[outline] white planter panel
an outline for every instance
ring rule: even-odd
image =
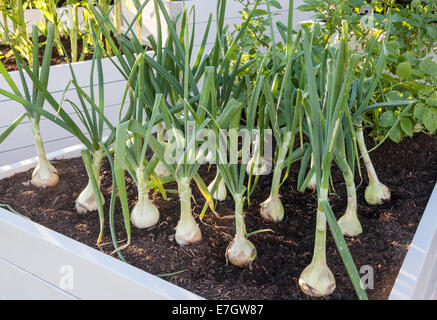
[[[391,300],[437,300],[437,185],[436,185],[425,210],[403,263],[389,298]]]
[[[5,282],[6,286],[0,286],[0,296],[4,298],[46,298],[110,299],[202,299],[190,292],[123,262],[26,219],[0,208],[0,244],[0,268],[1,274],[0,283]],[[41,291],[23,293],[26,289],[32,289]],[[26,283],[29,279],[35,283]]]
[[[42,299],[47,300],[76,300],[77,298],[63,291],[40,278],[0,258],[0,299],[28,300]]]

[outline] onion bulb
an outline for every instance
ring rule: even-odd
[[[33,170],[32,175],[31,183],[35,186],[41,188],[52,187],[56,186],[59,181],[59,177],[57,171],[47,160],[43,160],[38,157],[38,163],[37,167]]]
[[[229,245],[226,251],[226,257],[230,263],[237,267],[241,267],[250,266],[253,262],[257,255],[256,248],[246,237],[240,238],[236,236]]]
[[[381,204],[382,202],[391,199],[391,194],[390,189],[379,181],[379,180],[365,144],[364,136],[362,127],[361,126],[357,128],[357,140],[358,144],[368,176],[369,180],[369,184],[365,191],[365,198],[367,203],[373,205]]]
[[[212,194],[213,198],[219,201],[223,201],[226,200],[227,195],[227,191],[226,186],[224,179],[220,179],[220,181],[217,187],[215,192]],[[209,184],[208,189],[209,192],[211,193],[217,180],[218,176],[218,174],[217,174],[213,181]]]
[[[131,221],[134,226],[140,229],[148,228],[153,226],[157,224],[159,220],[159,210],[154,204],[150,202],[148,195],[148,191],[146,186],[146,182],[144,178],[144,167],[137,168],[138,193],[138,202],[134,207],[131,214]]]
[[[311,191],[316,191],[317,189],[316,176],[317,175],[313,174],[308,183],[306,187],[307,189]],[[314,164],[314,159],[312,154],[311,156],[311,168],[313,168]]]
[[[302,291],[306,294],[313,297],[320,297],[332,294],[336,287],[336,283],[333,274],[327,265],[325,261],[317,261],[313,260],[304,270],[301,274],[299,280],[299,285]]]
[[[52,187],[56,186],[59,180],[58,172],[57,171],[52,164],[48,161],[44,147],[40,133],[39,126],[36,121],[32,121],[32,130],[35,144],[37,151],[38,164],[32,173],[32,177],[31,182],[34,186],[41,188]]]
[[[284,215],[284,211],[279,195],[275,195],[277,196],[271,196],[260,205],[261,209],[260,210],[261,215],[266,221],[277,222],[281,221],[283,219]]]
[[[328,197],[328,188],[320,188],[320,191],[318,199],[318,206],[316,224],[316,228],[314,250],[312,261],[302,272],[299,279],[299,285],[304,293],[311,296],[319,297],[331,294],[334,290],[336,286],[335,279],[326,262],[326,233],[327,225],[325,213],[322,205],[322,201],[327,201]],[[321,185],[327,185],[325,180]]]
[[[176,227],[176,233],[175,238],[176,242],[180,245],[185,245],[198,242],[202,239],[202,235],[199,227],[192,215],[191,208],[191,194],[190,179],[186,177],[177,180],[178,184],[181,210],[180,219]]]
[[[97,199],[92,186],[90,178],[88,183],[84,190],[83,190],[75,201],[77,213],[80,214],[84,214],[88,212],[95,211],[98,209]],[[100,149],[92,153],[92,169],[94,174],[94,178],[95,178],[97,182],[98,188],[100,188],[101,177],[100,176],[100,168],[103,156],[103,150]],[[104,203],[104,199],[103,195],[99,189],[99,195],[102,200],[102,204]]]
[[[379,181],[374,179],[369,183],[365,191],[365,198],[367,203],[373,205],[381,204],[383,202],[390,199],[391,198],[391,194],[390,189]]]
[[[235,208],[235,217],[236,233],[235,237],[232,241],[227,248],[226,253],[226,257],[229,262],[237,267],[241,267],[250,266],[253,262],[257,255],[256,247],[247,239],[245,232],[245,226],[243,208],[244,203],[244,199],[242,195],[237,194],[234,196]]]

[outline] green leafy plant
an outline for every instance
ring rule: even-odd
[[[316,17],[324,21],[323,27],[326,32],[325,37],[329,41],[340,31],[338,22],[343,19],[348,20],[350,27],[350,33],[357,46],[377,57],[383,52],[382,43],[378,42],[375,46],[374,40],[380,38],[385,31],[390,35],[386,45],[387,55],[387,62],[379,84],[375,89],[374,102],[406,101],[415,100],[417,104],[408,113],[404,112],[405,107],[401,105],[388,110],[376,109],[366,115],[365,123],[371,126],[370,136],[382,141],[386,134],[390,130],[389,138],[395,142],[399,142],[405,137],[410,137],[416,132],[420,131],[434,133],[437,125],[435,120],[437,112],[434,103],[436,87],[435,74],[437,65],[429,55],[436,52],[437,34],[437,2],[433,0],[419,1],[415,0],[405,4],[395,1],[372,0],[367,2],[363,0],[345,1],[332,0],[328,1],[308,0],[299,9],[315,11]],[[373,9],[373,14],[364,15],[359,11],[365,4]],[[402,114],[402,118],[391,131],[394,122]],[[390,28],[387,28],[390,20]]]

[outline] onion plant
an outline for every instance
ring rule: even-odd
[[[158,157],[153,157],[149,162],[146,157],[146,154],[152,126],[149,126],[144,136],[136,133],[129,135],[129,122],[125,122],[118,125],[115,143],[115,163],[114,170],[121,201],[123,213],[125,217],[125,224],[128,220],[129,214],[126,192],[124,170],[127,169],[137,185],[138,193],[138,199],[136,204],[130,214],[130,220],[135,227],[142,229],[154,226],[159,221],[159,210],[149,199],[150,182],[153,172],[153,170],[157,163]],[[148,123],[154,123],[160,107],[162,96],[156,98],[153,114]],[[139,123],[143,123],[143,114],[144,112],[139,103],[135,103],[136,115],[135,120]],[[130,226],[127,226],[128,232],[128,245],[130,242]],[[135,99],[136,102],[140,102],[140,99]],[[159,178],[154,179],[160,183]],[[137,98],[139,97],[137,92]]]
[[[354,180],[354,174],[353,167],[355,159],[353,156],[348,163],[347,154],[348,153],[353,155],[356,154],[355,145],[352,140],[353,129],[350,122],[344,116],[342,123],[338,130],[338,136],[335,147],[336,148],[334,158],[343,175],[345,181],[347,194],[347,207],[345,213],[339,218],[338,223],[341,230],[344,235],[352,237],[356,236],[362,233],[362,227],[357,215],[357,205],[356,186]],[[346,146],[352,150],[346,150]]]
[[[238,150],[238,143],[242,109],[243,104],[235,100],[230,100],[225,110],[218,119],[214,117],[210,127],[216,132],[217,142],[217,164],[220,174],[233,198],[235,205],[235,227],[236,231],[235,236],[226,249],[226,259],[232,264],[238,267],[251,266],[257,255],[256,247],[248,239],[248,235],[246,229],[243,209],[245,200],[245,194],[247,189],[244,183],[246,172],[246,166],[243,161],[239,166],[238,162],[239,158],[248,146],[243,143],[242,150]],[[226,141],[225,148],[220,146]],[[232,119],[229,122],[224,120],[228,118]],[[227,134],[222,130],[228,130]],[[222,151],[227,150],[227,153]]]
[[[278,222],[282,220],[284,215],[284,210],[280,198],[279,192],[280,186],[287,178],[291,162],[293,158],[293,150],[295,138],[298,127],[298,122],[301,117],[301,91],[294,86],[292,82],[292,73],[296,55],[295,51],[301,37],[300,30],[293,44],[289,42],[286,56],[284,64],[285,68],[281,85],[277,94],[276,84],[271,85],[269,80],[265,79],[263,85],[263,93],[266,100],[267,110],[273,131],[276,143],[276,148],[272,184],[269,197],[261,205],[261,214],[264,219],[268,221]],[[284,178],[281,181],[282,171],[287,168]],[[276,74],[275,81],[279,78],[280,74]],[[291,26],[289,32],[291,35]],[[289,156],[287,160],[287,153]]]
[[[226,250],[226,258],[234,265],[239,267],[250,266],[256,257],[257,253],[255,246],[248,240],[245,223],[243,210],[246,187],[244,186],[245,170],[244,166],[237,167],[239,166],[231,161],[227,164],[226,159],[220,158],[218,166],[226,185],[233,197],[235,205],[235,223],[236,233],[234,238],[228,246]],[[235,114],[231,122],[229,136],[229,148],[231,156],[236,153],[238,141],[238,133],[241,110],[239,113]]]
[[[45,101],[45,96],[43,90],[47,91],[50,69],[50,63],[53,45],[54,24],[49,24],[47,43],[45,48],[43,61],[41,67],[39,65],[39,53],[38,30],[37,26],[33,26],[32,34],[33,44],[33,58],[32,69],[29,68],[21,58],[15,46],[12,46],[19,72],[22,86],[24,92],[23,95],[6,70],[3,64],[0,61],[0,71],[12,91],[11,93],[2,88],[0,89],[0,93],[20,103],[24,106],[28,118],[30,122],[35,145],[36,146],[38,163],[32,174],[32,184],[38,187],[46,188],[55,186],[59,182],[59,177],[56,170],[47,158],[40,132],[40,123],[41,115],[29,105],[34,105],[42,109]],[[23,68],[31,74],[33,79],[37,79],[40,87],[34,81],[31,88],[24,74]]]
[[[127,207],[127,198],[124,197],[125,192],[124,171],[126,168],[136,183],[138,191],[138,200],[130,215],[130,219],[134,226],[138,228],[147,228],[156,224],[159,219],[159,212],[156,206],[151,203],[148,196],[150,187],[153,180],[164,195],[165,195],[162,185],[164,178],[156,176],[153,172],[159,160],[155,155],[150,161],[147,160],[146,155],[147,148],[152,126],[150,126],[144,136],[135,133],[129,134],[129,121],[118,125],[115,146],[115,174],[120,182],[117,184],[120,191],[125,215],[128,216]],[[149,93],[143,94],[144,87],[143,82],[150,78],[151,74],[145,66],[144,57],[144,53],[138,57],[132,75],[138,75],[138,79],[135,90],[130,90],[131,118],[141,124],[148,122],[149,124],[154,123],[160,110],[162,95],[156,97],[155,102],[150,115],[147,111],[148,101],[144,99]],[[131,81],[128,81],[129,88]],[[140,71],[136,73],[137,69]]]
[[[316,178],[318,207],[317,212],[314,251],[312,261],[303,271],[299,279],[299,284],[303,292],[309,295],[318,297],[331,294],[336,286],[334,277],[327,264],[326,255],[326,233],[327,229],[326,222],[328,221],[336,243],[359,297],[365,298],[365,292],[360,286],[359,275],[353,262],[342,235],[331,209],[328,200],[329,182],[331,174],[331,165],[335,151],[339,128],[342,122],[354,74],[360,59],[359,55],[349,53],[347,43],[347,24],[343,23],[342,34],[339,48],[336,53],[334,58],[327,61],[326,69],[319,67],[319,77],[327,82],[323,86],[318,87],[316,78],[313,58],[312,35],[309,30],[305,27],[304,46],[305,67],[307,82],[307,88],[303,103],[306,115],[309,120],[308,133],[314,159],[314,170]]]
[[[190,54],[188,36],[188,26],[185,22],[183,37],[173,37],[173,42],[177,50],[175,56],[169,51],[168,61],[173,64],[182,62],[186,66],[182,67],[184,85],[180,85],[179,80],[158,65],[162,60],[162,43],[160,37],[157,42],[158,48],[156,57],[159,62],[155,61],[144,52],[142,56],[143,60],[139,65],[138,77],[133,84],[137,94],[145,105],[153,101],[160,109],[167,128],[171,128],[171,132],[175,134],[176,142],[187,148],[188,139],[189,95],[191,91],[198,95],[197,84],[189,86],[189,77],[193,75],[190,66]],[[175,166],[165,163],[167,169],[177,181],[181,206],[181,216],[176,229],[176,241],[182,245],[199,241],[201,237],[201,232],[191,212],[191,191],[190,182],[196,176],[199,165],[184,162]],[[175,93],[182,95],[184,99],[182,105],[185,117],[184,125],[177,124],[178,120],[167,108],[166,103],[173,103],[171,98],[176,97]],[[131,43],[126,42],[124,38],[119,37],[120,41],[126,45],[125,52],[130,53],[128,59],[134,55],[137,50],[143,50],[139,39],[135,37]],[[165,155],[161,148],[163,144],[150,137],[156,144],[151,144],[153,151],[158,154],[159,159],[164,163]],[[137,162],[138,167],[143,165],[145,148],[146,144],[144,142],[140,158]],[[163,94],[158,94],[152,98],[151,93],[157,90],[169,94],[169,100],[165,101]],[[133,70],[121,56],[125,71],[132,72]],[[168,20],[172,25],[174,34],[176,34],[175,23],[167,16]],[[141,119],[130,119],[141,126]],[[173,100],[178,108],[179,101]],[[125,212],[129,209],[125,206],[122,210]],[[157,8],[159,2],[155,0],[155,5]],[[149,125],[153,123],[148,116]],[[185,130],[185,134],[181,133],[180,129]],[[141,134],[133,131],[134,135]],[[123,183],[121,177],[118,182]],[[156,215],[152,222],[156,222]],[[108,24],[111,29],[113,24]],[[156,69],[158,74],[153,74]],[[171,89],[172,82],[175,86]],[[162,85],[158,86],[160,80]],[[187,160],[185,156],[182,160]],[[206,186],[203,185],[207,193]]]
[[[137,11],[137,15],[130,24],[123,16],[124,22],[128,25],[126,33],[130,39],[128,41],[124,35],[117,34],[117,28],[107,18],[107,13],[97,5],[97,9],[91,8],[96,19],[100,25],[105,25],[103,31],[106,37],[111,31],[118,40],[120,47],[110,39],[111,49],[117,57],[120,67],[116,63],[115,65],[134,88],[138,77],[130,77],[136,60],[135,56],[144,54],[145,65],[155,71],[144,72],[148,80],[142,81],[147,88],[143,92],[145,101],[149,106],[153,105],[155,94],[164,94],[164,101],[168,101],[173,105],[172,112],[176,113],[182,111],[184,104],[180,104],[180,98],[185,95],[185,88],[179,83],[180,73],[189,72],[184,78],[188,83],[192,96],[188,98],[188,102],[196,104],[201,97],[197,84],[203,76],[207,65],[221,66],[215,69],[216,103],[220,108],[225,105],[232,93],[232,88],[238,73],[244,71],[248,64],[240,67],[239,60],[234,66],[234,71],[230,71],[232,54],[248,23],[243,26],[241,31],[230,45],[226,45],[226,34],[224,24],[226,1],[217,1],[217,33],[216,40],[210,52],[206,54],[205,49],[212,20],[212,13],[209,17],[207,26],[197,56],[192,57],[194,41],[194,28],[184,45],[184,37],[188,36],[188,30],[185,26],[188,22],[188,15],[184,13],[173,21],[169,17],[164,5],[161,0],[154,0],[155,10],[162,12],[169,29],[169,35],[164,46],[162,35],[160,31],[161,15],[157,15],[158,33],[157,38],[149,37],[148,42],[155,52],[153,56],[146,55],[141,41],[132,29],[137,19],[148,1],[144,1]],[[164,138],[162,120],[156,123],[158,142],[165,143]],[[168,176],[168,171],[161,160],[154,171],[160,176]],[[189,62],[194,61],[194,65],[186,70],[184,66],[187,52]],[[223,181],[220,181],[220,190],[223,190]],[[179,30],[177,22],[180,18],[181,26]],[[256,5],[250,16],[255,14]]]
[[[366,202],[373,205],[379,204],[386,200],[390,200],[391,194],[390,189],[382,183],[380,181],[377,175],[367,149],[364,139],[363,126],[363,122],[358,116],[358,111],[355,118],[356,120],[356,135],[358,144],[369,179],[369,184],[366,188],[365,195]],[[371,81],[369,86],[365,86],[364,79],[365,72],[363,72],[360,81],[360,85],[357,90],[357,104],[359,105],[358,110],[368,106],[383,70],[384,70],[388,56],[386,46],[386,40],[383,41],[383,49],[379,57],[375,67],[375,73]],[[369,67],[370,60],[366,60],[366,67]],[[367,68],[363,69],[367,71]]]

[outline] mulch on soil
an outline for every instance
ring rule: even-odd
[[[1,61],[4,65],[7,71],[17,71],[18,69],[16,63],[15,58],[11,51],[10,46],[5,44],[0,44],[0,53]],[[51,65],[67,64],[67,61],[65,55],[60,55],[56,47],[54,47],[52,52]],[[71,61],[71,44],[69,39],[65,37],[61,37],[61,41]],[[39,59],[41,64],[44,56],[44,52],[45,44],[39,47]],[[82,55],[83,45],[82,39],[78,39],[78,57]],[[84,61],[91,60],[93,56],[93,52],[87,52],[84,57]],[[46,39],[44,36],[39,36],[39,43],[45,43]],[[88,49],[92,49],[91,47]]]
[[[153,194],[150,198],[160,210],[161,216],[158,225],[148,230],[132,229],[132,245],[122,252],[130,264],[153,274],[160,274],[188,270],[165,279],[208,299],[312,299],[301,292],[298,283],[300,272],[311,262],[314,240],[316,196],[310,192],[300,193],[296,191],[298,165],[294,165],[289,177],[280,190],[285,213],[284,220],[278,224],[267,223],[260,217],[259,206],[268,196],[272,176],[261,177],[251,198],[251,207],[245,206],[247,232],[270,227],[274,231],[254,235],[250,239],[257,248],[258,256],[251,269],[226,266],[225,251],[234,234],[234,220],[220,220],[209,211],[200,225],[203,236],[201,243],[184,247],[178,246],[173,237],[179,214],[179,202],[176,194],[168,194],[172,201],[164,201],[160,194]],[[363,167],[363,181],[357,176],[358,212],[364,231],[359,237],[346,239],[358,269],[367,264],[374,268],[374,290],[366,290],[370,299],[387,299],[437,179],[437,138],[418,133],[413,139],[405,139],[400,145],[389,141],[370,154],[381,181],[391,189],[393,197],[390,201],[379,206],[366,205],[364,191],[368,181]],[[10,205],[16,210],[38,223],[106,253],[110,253],[113,249],[107,220],[103,244],[97,248],[96,242],[99,231],[98,213],[94,212],[80,217],[75,211],[74,200],[87,183],[86,173],[81,158],[53,162],[60,174],[60,182],[56,187],[44,190],[38,189],[28,183],[32,171],[19,174],[0,182],[0,203]],[[337,288],[333,294],[323,299],[356,299],[356,295],[331,235],[329,233],[327,247],[328,263],[336,279]],[[330,201],[334,211],[339,218],[346,207],[346,190],[344,182],[338,170],[334,167],[333,178],[335,190],[331,190]],[[105,159],[102,170],[102,191],[106,199],[105,209],[107,210],[112,187],[110,165]],[[117,236],[121,244],[126,238],[120,207],[117,202],[115,217]],[[193,182],[193,210],[197,219],[203,207],[204,200]],[[234,204],[229,194],[227,200],[218,204],[217,211],[222,216],[233,214]],[[131,179],[127,177],[129,198],[131,209],[136,202],[136,189]],[[209,183],[215,177],[215,169],[200,168],[200,175]],[[167,188],[176,189],[175,183],[170,183]],[[368,140],[368,147],[374,145],[373,141]]]

